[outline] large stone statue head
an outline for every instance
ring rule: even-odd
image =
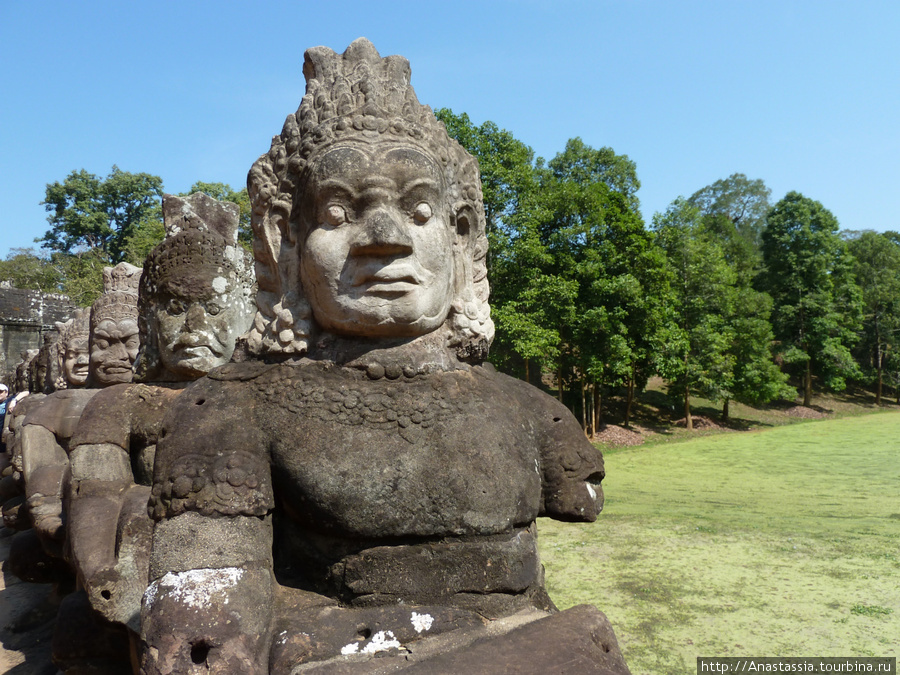
[[[72,317],[65,322],[58,322],[56,326],[59,336],[57,348],[57,356],[59,376],[56,385],[56,389],[83,387],[88,380],[89,367],[90,309],[77,309]]]
[[[229,361],[234,351],[236,337],[249,330],[256,309],[254,301],[255,287],[250,257],[237,242],[239,208],[236,204],[218,201],[201,192],[186,197],[164,195],[163,208],[167,236],[148,256],[141,279],[139,298],[139,315],[141,350],[135,369],[135,380],[140,381],[184,381],[198,378],[213,368]]]
[[[359,38],[341,55],[321,46],[307,51],[304,68],[308,88],[297,113],[288,116],[281,134],[273,139],[270,151],[255,163],[248,176],[258,283],[258,312],[248,339],[251,350],[260,353],[306,353],[318,331],[354,338],[414,338],[438,332],[463,360],[479,360],[485,357],[494,330],[489,313],[485,258],[488,249],[478,164],[446,131],[427,106],[420,105],[411,86],[408,60],[395,55],[382,59],[369,41]]]
[[[92,386],[102,387],[131,382],[133,375],[133,365],[139,349],[139,334],[137,318],[137,295],[141,269],[123,262],[113,267],[106,267],[103,271],[104,292],[91,306],[89,380]]]

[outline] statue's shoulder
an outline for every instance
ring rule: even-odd
[[[25,425],[36,424],[46,428],[58,436],[67,438],[71,436],[79,419],[87,405],[100,390],[96,389],[69,389],[53,392],[36,404],[33,409],[29,408],[27,415],[24,421]]]
[[[555,422],[568,417],[573,417],[568,408],[552,396],[525,381],[505,374],[498,371],[490,364],[485,364],[473,369],[478,376],[489,381],[492,386],[502,391],[522,405],[521,411],[533,419],[539,419],[546,416],[548,422]]]
[[[130,399],[130,392],[136,386],[130,383],[124,383],[98,390],[82,390],[94,393],[85,406],[72,435],[71,448],[79,445],[109,442],[127,448],[128,439]]]
[[[209,380],[227,382],[236,381],[240,382],[254,380],[267,373],[278,368],[279,364],[269,364],[258,361],[250,361],[238,363],[228,363],[211,370],[207,376]]]
[[[135,419],[158,418],[181,391],[176,388],[138,383],[129,383],[111,386],[98,391],[84,409],[72,438],[71,447],[86,444],[111,443],[127,449],[135,426]]]

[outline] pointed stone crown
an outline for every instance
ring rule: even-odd
[[[126,318],[137,318],[137,296],[141,273],[141,269],[128,263],[122,262],[114,267],[104,267],[103,272],[103,280],[104,292],[91,306],[91,328],[95,327],[101,320],[110,319],[117,321]]]
[[[191,286],[204,281],[201,285],[210,286],[215,275],[230,278],[242,284],[252,284],[252,275],[242,250],[238,243],[238,232],[240,211],[238,205],[230,202],[221,202],[199,191],[185,197],[163,195],[163,214],[167,237],[152,250],[145,262],[140,284],[142,303],[159,292],[164,285]],[[201,288],[177,288],[178,293],[189,296],[203,293]]]
[[[56,322],[56,328],[59,334],[59,343],[64,346],[68,345],[72,341],[79,338],[88,338],[90,329],[90,310],[87,308],[76,309],[72,317],[65,322]]]

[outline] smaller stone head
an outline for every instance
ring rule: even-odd
[[[142,349],[135,368],[137,381],[183,381],[196,379],[231,359],[237,337],[248,330],[256,309],[254,300],[255,288],[251,256],[237,243],[239,209],[236,204],[218,201],[201,192],[184,197],[164,195],[163,208],[167,236],[149,255],[144,266],[139,295],[139,316]]]
[[[51,393],[56,387],[56,377],[58,373],[57,361],[59,333],[55,331],[43,333],[43,342],[33,362],[34,372],[34,387],[33,391],[43,393]]]
[[[105,267],[103,273],[104,292],[91,306],[89,382],[96,388],[131,382],[133,377],[133,366],[140,345],[137,315],[137,294],[141,269],[124,262],[112,267]]]
[[[59,337],[57,350],[58,368],[60,376],[56,389],[67,388],[75,388],[84,386],[88,378],[89,370],[90,309],[78,309],[72,318],[65,322],[56,324]]]
[[[32,391],[32,373],[33,371],[32,364],[39,351],[35,349],[26,350],[21,353],[21,360],[16,367],[15,392]]]

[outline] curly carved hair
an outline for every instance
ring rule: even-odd
[[[468,246],[462,262],[463,277],[446,323],[451,333],[450,344],[465,361],[485,359],[494,331],[488,303],[489,289],[486,270],[487,241],[480,177],[477,161],[449,136],[429,107],[420,104],[410,83],[409,61],[399,56],[381,57],[370,42],[362,37],[351,44],[342,56],[325,47],[310,48],[305,56],[306,93],[297,112],[287,117],[281,134],[273,138],[269,152],[258,159],[248,174],[248,189],[252,205],[253,246],[259,290],[257,296],[258,310],[247,339],[251,351],[258,354],[299,354],[307,351],[315,322],[300,279],[300,253],[305,242],[296,222],[304,188],[317,156],[337,143],[350,142],[375,143],[387,141],[414,145],[434,159],[444,172],[453,224],[461,231],[468,231]]]

